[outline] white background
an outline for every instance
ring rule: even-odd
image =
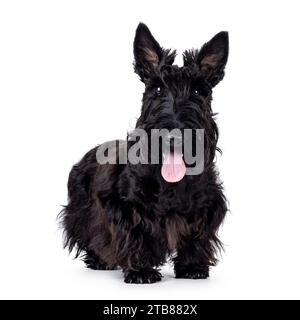
[[[0,3],[0,132],[1,146],[0,169],[0,247],[0,298],[101,299],[135,299],[156,298],[225,299],[300,298],[300,271],[299,146],[299,59],[300,55],[299,38],[300,27],[298,1],[155,1],[11,1]],[[209,280],[174,280],[171,267],[166,266],[163,271],[165,277],[161,283],[150,285],[125,285],[120,271],[93,271],[85,269],[81,261],[72,259],[62,248],[62,236],[55,218],[67,199],[66,186],[69,169],[90,149],[101,142],[117,138],[124,138],[134,118],[139,115],[143,86],[133,72],[132,45],[135,29],[139,21],[145,22],[162,46],[178,49],[177,63],[182,64],[181,52],[185,49],[200,46],[222,29],[230,32],[230,55],[225,78],[214,91],[213,109],[219,113],[218,120],[221,135],[219,145],[223,150],[223,156],[218,156],[218,163],[225,186],[231,210],[220,232],[226,251],[217,267],[213,269]]]

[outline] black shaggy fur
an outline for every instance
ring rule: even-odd
[[[104,270],[122,267],[126,283],[152,283],[162,279],[158,269],[170,255],[174,262],[176,278],[203,279],[209,277],[209,267],[215,265],[217,252],[222,246],[217,235],[218,229],[227,211],[226,202],[214,163],[218,137],[218,130],[211,108],[212,89],[223,77],[228,54],[228,32],[220,32],[199,50],[185,51],[183,67],[173,66],[175,52],[163,49],[153,37],[148,28],[142,22],[137,29],[134,44],[135,70],[145,85],[141,114],[135,127],[149,131],[154,128],[180,129],[191,128],[201,128],[205,130],[205,170],[199,175],[187,175],[178,183],[168,183],[161,176],[161,165],[129,164],[113,164],[99,165],[96,159],[97,148],[92,149],[71,170],[68,183],[69,202],[61,214],[62,224],[65,231],[65,245],[71,252],[74,248],[78,255],[84,254],[83,258],[87,266],[93,269]]]

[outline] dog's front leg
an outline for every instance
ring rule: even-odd
[[[114,233],[116,258],[124,273],[124,281],[127,283],[153,283],[161,280],[162,277],[157,268],[165,262],[166,250],[163,243],[160,239],[160,237],[153,233],[158,228],[153,225],[155,222],[148,220],[144,217],[142,217],[135,212],[134,214],[122,220],[122,222],[115,225],[113,233]]]
[[[124,281],[127,283],[153,283],[161,280],[162,277],[160,273],[157,268],[162,262],[163,258],[162,254],[156,240],[146,235],[140,234],[141,235],[132,234],[130,240],[131,246],[128,251],[125,263],[123,261],[122,265],[124,276]]]
[[[181,238],[177,246],[177,255],[174,259],[174,269],[176,278],[201,279],[205,279],[209,277],[209,267],[214,266],[217,262],[216,253],[222,248],[222,244],[219,240],[217,234],[219,227],[225,216],[227,209],[225,199],[220,191],[215,193],[214,200],[210,202],[210,206],[206,206],[205,210],[199,212],[194,215],[194,220],[189,229],[189,234],[187,234]]]
[[[212,261],[213,249],[208,239],[206,240],[196,240],[196,234],[191,235],[186,238],[181,240],[181,242],[178,246],[177,251],[177,255],[174,259],[174,269],[176,278],[199,279],[205,279],[209,277],[209,266],[212,265]]]

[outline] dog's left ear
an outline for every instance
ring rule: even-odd
[[[201,50],[197,51],[192,50],[184,52],[184,65],[196,65],[202,76],[210,83],[212,87],[216,85],[224,76],[224,71],[227,61],[228,57],[229,45],[228,32],[222,31],[214,36],[210,41],[206,43],[202,46]]]
[[[168,64],[172,64],[174,60],[175,56],[175,51],[171,52],[168,50],[163,49],[155,39],[146,25],[142,23],[140,23],[137,28],[135,37],[134,42],[134,53],[135,63],[134,61],[135,72],[140,76],[142,81],[146,80],[162,63]]]
[[[197,59],[197,63],[200,68],[201,72],[208,81],[214,86],[224,77],[224,70],[227,62],[229,49],[229,43],[228,32],[222,31],[214,36],[210,41],[204,44],[199,53]]]

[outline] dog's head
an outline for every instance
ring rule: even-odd
[[[205,165],[209,165],[214,160],[218,135],[218,131],[211,108],[212,89],[223,77],[228,55],[228,32],[221,32],[216,35],[199,50],[193,50],[185,51],[183,55],[183,67],[173,65],[176,53],[175,51],[163,49],[155,39],[145,24],[139,23],[134,42],[135,71],[145,85],[145,89],[141,114],[137,122],[137,128],[143,129],[149,133],[153,129],[178,130],[184,134],[183,129],[204,129],[204,159]],[[186,165],[184,156],[180,161],[182,153],[175,151],[171,142],[171,152],[165,152],[164,156],[172,166],[163,165],[162,173],[165,180],[172,182],[180,180],[184,174]],[[177,161],[177,174],[174,169],[174,161]],[[172,133],[167,135],[168,140],[174,138]],[[194,145],[189,151],[195,154]]]

